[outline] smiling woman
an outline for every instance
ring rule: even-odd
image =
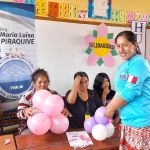
[[[136,36],[135,35],[133,36],[129,36],[130,32],[126,32],[128,31],[124,32],[122,34],[122,32],[116,36],[115,42],[117,46],[118,53],[119,53],[123,60],[127,60],[131,58],[132,57],[137,54],[141,54],[139,47],[136,40]],[[125,36],[120,36],[123,34]]]
[[[66,95],[67,99],[67,107],[69,111],[72,115],[73,116],[69,118],[70,127],[73,128],[83,128],[84,121],[91,116],[93,116],[97,108],[103,105],[103,104],[96,92],[95,92],[92,90],[88,89],[89,82],[89,78],[87,74],[84,72],[80,72],[82,71],[78,72],[74,75],[74,81],[72,89],[68,91]]]
[[[117,72],[115,80],[116,90],[116,94],[112,101],[107,105],[106,116],[111,119],[115,111],[115,110],[119,109],[120,116],[122,124],[121,129],[120,150],[127,149],[134,149],[138,150],[142,149],[145,150],[149,150],[150,146],[150,108],[150,67],[147,61],[139,55],[140,53],[137,42],[136,36],[133,32],[129,31],[124,31],[119,33],[116,37],[115,41],[117,45],[117,50],[122,59],[125,61],[119,68]]]
[[[32,75],[32,80],[34,88],[31,90],[25,93],[21,98],[18,105],[18,109],[17,116],[20,120],[19,133],[20,134],[24,135],[25,134],[31,134],[31,132],[27,127],[27,120],[29,117],[30,116],[34,114],[32,106],[33,106],[33,97],[36,91],[43,90],[41,89],[49,91],[51,94],[55,94],[57,95],[59,94],[55,91],[51,90],[48,88],[50,80],[49,79],[48,72],[43,69],[38,69],[34,71]],[[64,108],[62,112],[63,114],[67,116],[70,115],[67,109]]]

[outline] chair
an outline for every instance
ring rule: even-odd
[[[3,134],[5,134],[16,133],[19,125],[19,121],[20,122],[16,115],[16,112],[4,112],[0,114],[0,135]]]

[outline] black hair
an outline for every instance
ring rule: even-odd
[[[96,75],[94,82],[93,88],[94,90],[99,96],[101,99],[103,92],[102,85],[103,83],[105,78],[108,80],[109,84],[109,90],[111,90],[111,85],[109,77],[106,73],[100,73]]]
[[[118,37],[122,36],[126,37],[127,40],[133,44],[136,44],[137,42],[137,38],[136,34],[131,31],[123,31],[121,32],[117,35],[115,39],[115,42],[117,45],[117,41]],[[136,51],[137,54],[141,54],[141,52],[139,46],[137,46]]]
[[[43,69],[39,69],[41,68],[37,69],[32,73],[32,82],[33,80],[34,84],[39,76],[43,76],[47,78],[48,82],[50,82],[49,77],[47,71],[46,71]]]
[[[89,79],[89,78],[87,74],[87,73],[80,71],[78,73],[77,71],[74,75],[74,80],[77,76],[86,77],[87,77],[88,81]]]

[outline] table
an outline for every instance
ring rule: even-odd
[[[7,135],[4,135],[0,136],[0,150],[16,150],[16,147],[13,135],[11,134]],[[11,141],[11,143],[10,143],[6,145],[5,146],[5,141],[6,139],[10,139]]]
[[[57,135],[50,132],[47,133],[43,135],[20,135],[15,137],[17,148],[18,150],[22,150],[26,149],[31,150],[73,150],[73,148],[69,146],[69,144],[65,133]],[[83,150],[119,150],[119,135],[117,130],[114,138],[108,138],[107,140],[101,141],[97,141],[90,135],[91,138],[93,142],[93,145],[83,148],[81,149]],[[78,150],[82,148],[77,148],[77,150]],[[80,130],[77,131],[81,131],[81,128]]]

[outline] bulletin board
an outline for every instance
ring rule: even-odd
[[[62,22],[43,20],[36,20],[36,27],[38,55],[38,66],[47,70],[50,76],[50,88],[51,88],[57,91],[62,95],[65,95],[66,91],[72,88],[73,78],[74,73],[78,71],[85,71],[89,76],[90,81],[89,86],[91,89],[93,86],[93,82],[96,74],[100,72],[104,72],[108,74],[111,80],[112,86],[114,90],[114,78],[118,67],[122,61],[121,61],[119,56],[114,57],[115,61],[115,65],[112,67],[108,67],[103,64],[101,65],[88,66],[87,63],[88,54],[86,52],[85,54],[86,46],[84,42],[84,37],[93,32],[97,27],[97,25],[84,24],[70,23],[66,22]],[[120,31],[127,30],[132,30],[128,27],[120,27],[108,26],[108,32],[113,33],[115,37]],[[148,53],[148,49],[150,49],[150,44],[148,41],[150,41],[150,30],[147,30],[147,42],[146,48]],[[149,53],[147,54],[147,58],[150,63]]]
[[[58,91],[61,95],[65,95],[66,91],[72,87],[74,73],[78,71],[85,71],[89,75],[90,81],[90,89],[93,85],[93,80],[97,73],[101,72],[105,72],[109,75],[111,80],[112,86],[114,89],[114,79],[115,73],[121,61],[117,55],[115,58],[115,66],[111,68],[104,65],[98,66],[100,65],[90,66],[87,65],[87,60],[88,54],[85,53],[84,37],[87,35],[92,33],[101,22],[105,23],[108,27],[108,30],[114,34],[114,36],[121,31],[126,30],[130,30],[130,24],[132,20],[145,20],[149,23],[147,24],[146,53],[146,58],[150,63],[150,53],[148,50],[150,47],[150,43],[148,42],[150,39],[150,15],[149,8],[147,9],[149,2],[148,0],[141,4],[135,0],[131,1],[127,0],[124,5],[124,8],[121,8],[123,2],[119,0],[107,0],[108,8],[106,16],[98,18],[93,15],[93,6],[88,4],[93,4],[93,0],[84,0],[80,1],[72,0],[36,0],[36,24],[38,56],[38,60],[39,66],[47,69],[49,73],[51,81],[50,87]],[[127,6],[130,2],[134,4],[131,6],[138,6],[137,10]],[[92,10],[91,17],[88,17],[90,8]],[[106,2],[106,0],[97,0],[97,2]],[[146,10],[140,9],[142,5]],[[111,10],[111,16],[108,15]]]
[[[127,5],[126,10],[122,9],[120,8],[122,7],[115,8],[116,4],[120,3],[116,0],[112,1],[113,0],[83,0],[79,2],[80,1],[71,0],[73,1],[65,0],[62,1],[58,0],[37,0],[36,3],[36,18],[41,19],[54,20],[68,22],[73,21],[71,22],[84,23],[101,23],[99,22],[111,23],[112,25],[121,26],[119,25],[127,26],[131,24],[132,20],[143,21],[147,21],[147,25],[150,29],[150,12],[148,11],[141,11],[141,9],[138,10],[140,11],[135,11],[131,9],[128,10],[128,6]],[[136,2],[133,6],[136,4],[137,6],[141,3],[140,2]],[[142,4],[143,8],[147,8],[145,4]],[[122,4],[121,2],[120,7]]]

